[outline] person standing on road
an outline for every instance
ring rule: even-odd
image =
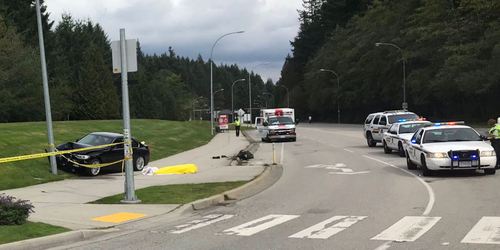
[[[236,132],[236,136],[239,137],[240,131],[241,123],[239,119],[240,118],[236,118],[234,123]]]
[[[500,117],[497,118],[497,122],[489,131],[490,138],[491,140],[491,144],[495,151],[497,159],[497,169],[500,164]]]
[[[308,118],[310,124],[312,121],[312,116],[310,116]]]

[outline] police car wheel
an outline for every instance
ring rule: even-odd
[[[389,154],[393,151],[389,148],[388,147],[386,142],[385,140],[383,141],[384,153]]]
[[[369,147],[374,147],[376,146],[376,142],[374,141],[372,136],[371,133],[368,133],[367,136],[367,143]]]
[[[494,175],[496,173],[496,169],[494,168],[492,169],[484,169],[484,173],[487,175]]]
[[[412,170],[416,169],[416,165],[412,162],[411,161],[408,155],[406,157],[407,164],[407,168],[410,170]]]
[[[400,157],[405,157],[406,155],[403,147],[401,142],[399,142],[398,145],[398,153]]]
[[[421,157],[421,161],[422,167],[421,165],[422,171],[422,175],[425,176],[430,176],[432,175],[432,171],[428,169],[426,163],[425,156],[422,155]]]

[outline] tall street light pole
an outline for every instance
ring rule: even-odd
[[[236,32],[231,32],[223,35],[218,38],[214,43],[211,49],[210,58],[210,91],[211,95],[210,96],[210,100],[211,104],[210,111],[211,123],[210,121],[211,127],[211,135],[214,135],[214,102],[213,83],[213,52],[215,47],[220,40],[225,37],[230,35],[244,33],[244,31],[238,31]]]
[[[253,70],[253,69],[258,67],[259,66],[270,64],[270,62],[263,62],[265,63],[260,63],[256,65],[249,69],[248,76],[249,95],[249,106],[250,120],[250,124],[252,124],[252,119],[251,121],[252,113],[252,102],[251,81],[251,73]]]
[[[277,85],[280,87],[284,88],[286,90],[287,96],[287,106],[289,109],[290,105],[289,94],[289,90],[286,86],[282,85]]]
[[[396,48],[401,54],[403,69],[403,99],[402,108],[405,110],[409,109],[408,108],[408,104],[406,101],[406,61],[403,50],[398,46],[396,44],[390,43],[378,42],[380,43],[375,43],[375,46],[379,47],[380,46],[390,46]]]
[[[321,72],[328,72],[334,74],[337,80],[337,92],[336,96],[337,102],[337,123],[340,124],[340,104],[339,100],[340,84],[339,76],[335,71],[327,69],[320,69]]]
[[[242,82],[247,80],[245,79],[239,79],[237,80],[232,83],[231,92],[231,110],[232,114],[231,115],[233,123],[234,121],[234,89],[233,91],[234,85],[238,82]]]
[[[48,83],[47,71],[45,51],[44,44],[43,32],[40,5],[40,1],[36,0],[36,11],[37,17],[38,33],[40,50],[41,66],[43,86],[44,97],[45,111],[47,127],[49,147],[49,152],[54,152],[55,144],[54,146],[54,141],[51,111],[50,97]],[[51,168],[52,174],[57,175],[57,166],[55,156],[51,156],[49,157]]]

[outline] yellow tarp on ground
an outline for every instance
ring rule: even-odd
[[[160,175],[179,174],[193,174],[198,172],[198,167],[194,164],[183,164],[181,165],[169,166],[160,168],[154,172],[154,175]]]

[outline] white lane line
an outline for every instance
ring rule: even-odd
[[[332,236],[346,229],[360,221],[366,218],[366,216],[335,216],[308,228],[293,235],[289,236],[289,238],[300,238],[321,239],[327,239]],[[343,220],[331,226],[327,225],[339,220]]]
[[[354,153],[356,152],[345,148],[343,150],[350,153]]]
[[[184,233],[189,231],[207,226],[214,223],[232,218],[235,215],[229,215],[231,214],[226,215],[220,214],[213,214],[202,217],[202,219],[194,220],[185,224],[174,227],[177,229],[169,231],[171,233],[175,234],[179,234]]]
[[[487,216],[481,218],[478,222],[468,233],[462,240],[461,243],[487,244],[500,244],[500,217],[485,217]]]
[[[425,216],[429,215],[432,210],[433,207],[435,202],[435,194],[433,190],[430,185],[417,175],[407,170],[398,167],[394,165],[378,159],[371,157],[367,155],[363,155],[365,158],[373,160],[391,167],[395,168],[404,172],[412,176],[417,179],[420,183],[424,185],[427,191],[429,198],[426,208],[422,214],[424,216]],[[376,250],[384,250],[388,249],[392,246],[390,245],[391,241],[388,241],[383,244],[375,249]]]
[[[271,214],[261,218],[254,220],[232,228],[223,231],[222,233],[228,235],[250,236],[267,229],[278,225],[299,217],[298,215],[275,215]]]
[[[362,171],[358,172],[329,172],[329,174],[338,175],[351,175],[366,174],[371,172],[369,171]]]
[[[372,238],[371,240],[381,240],[401,242],[412,242],[420,237],[434,226],[441,218],[441,217],[410,216],[406,216],[381,233]]]
[[[386,165],[400,170],[414,177],[422,184],[426,187],[428,193],[429,199],[427,206],[422,215],[425,216],[429,215],[434,205],[435,201],[435,194],[433,190],[430,185],[417,175],[407,170],[398,167],[394,165],[375,158],[365,155],[362,156],[364,157],[373,160]]]
[[[284,145],[286,144],[282,143],[281,151],[280,160],[280,164],[283,164],[284,158]]]

